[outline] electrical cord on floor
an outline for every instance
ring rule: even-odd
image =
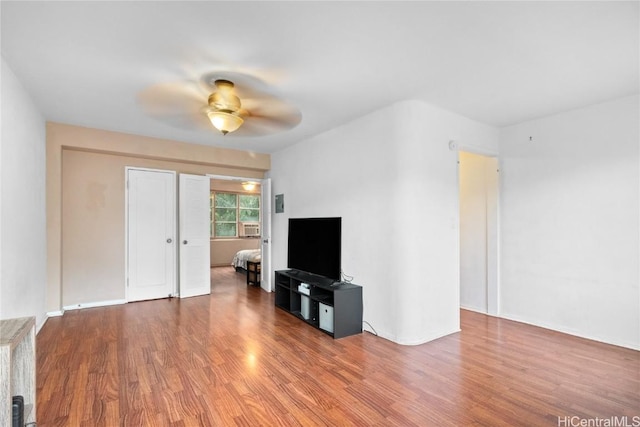
[[[351,283],[354,278],[353,276],[350,276],[346,274],[343,270],[340,271],[341,277],[341,282]],[[369,326],[373,332],[367,331],[368,332],[372,333],[376,336],[378,336],[377,332],[369,322],[363,320],[363,324],[365,324]]]
[[[378,336],[378,334],[377,332],[369,322],[363,320],[363,323],[369,326],[373,332],[367,331],[368,332],[372,333],[376,336]]]

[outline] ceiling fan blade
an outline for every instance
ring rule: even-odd
[[[301,116],[300,110],[288,103],[276,97],[266,97],[261,99],[251,98],[243,99],[242,107],[247,110],[252,117],[294,117]]]
[[[295,119],[279,117],[268,117],[252,116],[247,119],[239,129],[232,134],[246,137],[263,136],[278,133],[280,133],[293,128],[298,124],[300,120],[296,118]]]
[[[170,126],[189,130],[198,129],[210,129],[211,125],[204,111],[207,104],[207,94],[195,82],[185,80],[177,82],[157,84],[149,87],[138,93],[136,101],[147,115]]]
[[[245,120],[243,124],[238,130],[233,133],[239,136],[259,136],[279,133],[293,128],[301,122],[302,115],[299,109],[276,96],[262,90],[245,86],[241,84],[235,84],[236,95],[240,97],[242,106],[240,113]]]
[[[192,82],[188,81],[164,83],[154,85],[149,87],[138,93],[137,102],[143,109],[147,113],[152,115],[159,114],[179,114],[199,112],[206,103],[207,99],[207,94],[202,91],[199,87]]]

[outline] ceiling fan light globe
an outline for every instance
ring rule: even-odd
[[[220,111],[209,111],[207,114],[213,126],[225,135],[228,133],[236,131],[243,123],[245,121],[237,115],[228,112]]]

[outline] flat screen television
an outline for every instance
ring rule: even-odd
[[[287,264],[288,268],[329,278],[335,281],[339,281],[341,277],[341,217],[327,217],[325,218],[290,218],[288,234],[288,259]]]

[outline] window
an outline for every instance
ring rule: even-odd
[[[237,194],[227,193],[214,193],[213,225],[214,237],[237,237]]]
[[[240,206],[239,214],[240,222],[260,222],[260,197],[257,195],[239,195],[239,208]]]
[[[210,204],[211,208],[211,224],[210,229],[211,237],[216,238],[237,237],[239,233],[240,222],[260,222],[260,195],[217,192],[211,192]]]

